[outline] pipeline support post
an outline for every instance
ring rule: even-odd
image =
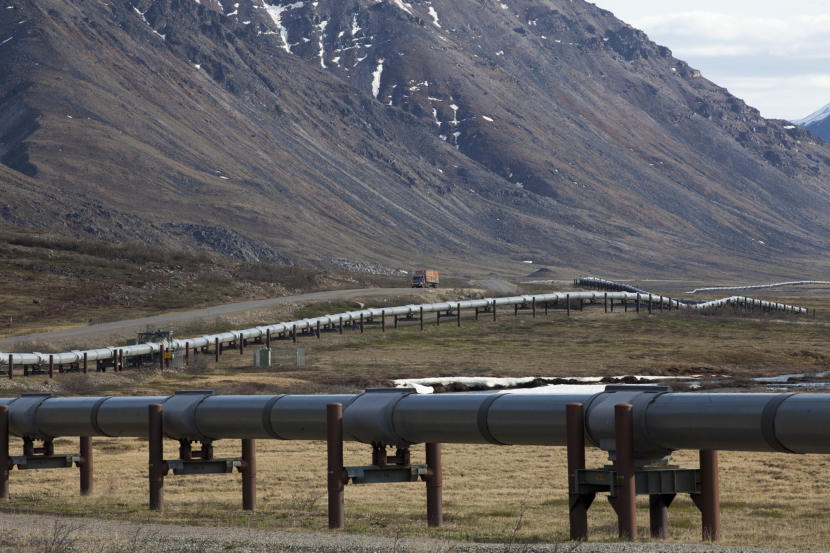
[[[536,319],[536,300],[535,296],[533,297],[532,298],[532,318]]]
[[[385,332],[386,328],[386,321],[385,314],[385,310],[382,310],[381,313],[381,322],[382,332]]]
[[[566,407],[566,433],[567,459],[569,486],[569,507],[570,539],[576,541],[588,540],[587,512],[596,494],[578,494],[576,487],[576,471],[585,469],[585,450],[584,407],[582,403],[568,403]]]
[[[496,301],[494,298],[492,308],[492,317],[493,321],[496,321],[497,319],[496,306]]]
[[[618,518],[619,537],[628,540],[636,540],[636,495],[634,465],[633,407],[630,403],[615,404],[616,462],[615,460],[616,478],[615,486],[617,493],[614,505]]]
[[[442,466],[441,443],[426,443],[426,455],[427,473],[425,478],[426,488],[427,516],[428,527],[441,527],[443,523],[442,498],[442,487],[443,483],[442,472]]]
[[[9,444],[9,410],[8,405],[0,405],[0,499],[9,499],[9,477],[10,467]]]
[[[326,405],[327,425],[327,444],[328,478],[327,484],[328,492],[328,515],[329,529],[342,529],[344,525],[344,489],[346,480],[343,459],[343,411],[341,403],[330,403]]]
[[[8,359],[8,379],[13,379],[13,354],[9,354]]]
[[[244,355],[244,351],[245,341],[244,337],[242,333],[240,333],[239,336],[239,351],[240,355]]]
[[[457,305],[457,310],[456,314],[457,318],[457,327],[461,328],[461,306],[460,301]]]
[[[701,512],[702,518],[702,536],[704,541],[720,541],[720,516],[719,493],[718,462],[718,452],[714,450],[700,450],[701,493],[696,501]]]
[[[148,406],[149,420],[148,436],[149,440],[149,510],[163,511],[164,505],[164,495],[163,491],[164,477],[167,471],[166,464],[163,459],[163,423],[162,404],[154,403]]]
[[[215,362],[217,363],[219,362],[220,352],[220,346],[218,337],[217,337],[214,344],[215,346],[215,352],[214,350],[215,356]]]
[[[48,368],[49,378],[52,379],[53,378],[54,370],[54,357],[51,353],[49,356],[49,370]]]
[[[80,492],[81,496],[90,496],[93,492],[93,462],[92,439],[90,436],[80,436],[80,458],[78,461],[78,466],[80,470]]]
[[[242,474],[242,502],[243,510],[254,511],[256,507],[256,440],[251,438],[241,439],[241,462],[240,471]]]
[[[364,315],[361,311],[360,318],[360,333],[362,334],[364,331]]]
[[[83,359],[83,374],[87,374],[88,372],[88,356],[87,352],[84,352]]]
[[[604,294],[604,312],[607,313],[608,313],[608,296],[607,292],[605,293]]]
[[[668,508],[675,497],[675,494],[649,494],[649,508],[650,534],[652,538],[663,539],[668,538]]]
[[[567,317],[570,317],[571,307],[570,298],[570,294],[568,294],[566,295]]]
[[[424,313],[423,306],[421,306],[420,309],[420,330],[423,331],[424,329]]]

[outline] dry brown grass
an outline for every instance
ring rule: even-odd
[[[0,507],[5,512],[66,514],[107,518],[204,525],[227,525],[269,529],[322,531],[326,529],[325,468],[325,444],[321,442],[285,442],[262,440],[258,442],[258,509],[254,514],[241,511],[240,475],[172,476],[165,480],[165,512],[161,514],[147,511],[147,443],[139,440],[95,438],[95,495],[90,498],[77,497],[77,470],[11,472],[11,502]],[[444,446],[444,495],[445,527],[440,530],[426,530],[423,483],[346,487],[346,531],[393,536],[429,536],[478,541],[502,541],[511,539],[520,513],[523,521],[514,539],[519,542],[556,542],[568,539],[566,460],[564,447],[506,447],[452,444]],[[830,465],[826,457],[732,452],[721,452],[721,489],[723,542],[727,544],[758,545],[822,549],[830,540],[830,528],[825,524],[830,483],[824,476]],[[688,497],[678,497],[670,510],[670,541],[700,542],[700,517]],[[616,519],[608,503],[599,496],[588,514],[592,540],[606,541],[616,536]],[[367,445],[346,444],[346,464],[366,464],[371,456]],[[638,499],[639,535],[648,536],[647,500]],[[237,441],[217,441],[217,455],[239,456]],[[678,452],[676,459],[682,466],[697,466],[696,452]],[[588,464],[598,467],[606,462],[602,452],[590,450]],[[64,438],[56,443],[59,451],[77,450],[76,442]],[[413,462],[423,462],[422,448],[413,448]],[[177,444],[167,441],[167,456],[174,456]]]

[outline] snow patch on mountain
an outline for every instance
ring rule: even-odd
[[[264,7],[274,23],[277,27],[277,30],[283,41],[283,47],[286,52],[291,53],[291,46],[288,41],[288,34],[287,30],[282,23],[282,15],[285,11],[302,8],[304,6],[304,2],[300,1],[285,6],[264,4]]]
[[[380,89],[381,77],[383,69],[383,65],[385,60],[382,58],[378,60],[378,64],[375,70],[372,74],[373,78],[371,86],[372,86],[372,93],[373,97],[377,99]]]

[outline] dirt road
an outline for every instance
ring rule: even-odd
[[[372,288],[368,289],[360,289],[325,291],[306,294],[232,303],[187,311],[170,313],[140,318],[66,329],[55,331],[8,337],[0,339],[0,348],[7,347],[19,342],[41,342],[82,340],[98,336],[108,336],[116,334],[133,334],[150,326],[160,328],[175,323],[179,324],[262,309],[285,304],[343,300],[358,298],[393,296],[407,294],[426,294],[428,290],[407,288]]]

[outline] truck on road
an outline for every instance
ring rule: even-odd
[[[423,288],[430,287],[434,288],[438,286],[439,282],[439,272],[435,270],[416,270],[413,274],[411,288]]]

